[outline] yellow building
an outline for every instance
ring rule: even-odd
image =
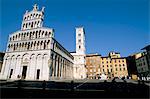
[[[121,53],[112,52],[111,51],[107,57],[103,57],[100,55],[96,54],[92,54],[86,55],[86,62],[87,74],[87,78],[92,79],[97,79],[101,78],[101,75],[104,74],[108,77],[107,78],[119,77],[119,78],[123,77],[127,77],[128,75],[127,66],[126,59],[125,57],[121,57],[120,54]]]

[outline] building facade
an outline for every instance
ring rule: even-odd
[[[127,61],[127,65],[129,77],[131,77],[131,79],[133,79],[137,80],[138,78],[138,73],[136,65],[136,58],[137,60],[140,56],[141,58],[142,53],[138,52],[140,53],[137,53],[130,55],[126,58]]]
[[[120,54],[121,53],[112,52],[111,51],[107,57],[101,57],[103,56],[96,54],[97,55],[92,54],[94,55],[90,54],[92,55],[86,55],[86,63],[87,73],[87,77],[90,79],[100,79],[102,75],[106,75],[108,79],[110,78],[117,77],[121,78],[122,77],[127,77],[128,75],[127,66],[126,59],[125,57],[121,57]]]
[[[86,65],[87,73],[86,74],[88,79],[100,79],[101,74],[102,72],[101,73],[102,69],[101,71],[102,67],[101,69],[101,63],[100,65],[101,61],[101,55],[100,55],[96,53],[97,54],[90,54],[86,55]]]
[[[140,79],[145,80],[149,80],[150,78],[150,45],[149,45],[145,47],[141,50],[147,50],[143,52],[141,52],[141,56],[136,59],[136,65],[138,73],[138,77],[139,75]]]
[[[2,68],[3,63],[3,59],[5,54],[6,53],[0,52],[0,73]]]
[[[83,27],[80,27],[76,28],[76,52],[70,53],[73,55],[74,59],[74,70],[73,68],[74,72],[73,70],[74,75],[74,79],[85,79],[86,77],[86,68],[85,67],[86,63],[85,58],[86,57],[85,50],[86,52],[85,43],[85,32]]]
[[[147,52],[146,57],[148,66],[149,72],[149,77],[150,75],[150,45],[145,46],[147,47],[142,48],[142,50],[146,50],[146,54]]]
[[[74,57],[60,44],[55,40],[54,35],[54,29],[45,27],[43,27],[44,13],[44,8],[43,6],[40,12],[39,7],[35,4],[32,11],[26,11],[26,12],[23,17],[22,25],[21,26],[21,30],[19,30],[9,35],[9,39],[7,45],[6,54],[5,52],[4,60],[1,73],[0,76],[1,79],[10,79],[14,80],[18,79],[33,80],[45,80],[66,79],[72,79],[73,77],[73,61]]]

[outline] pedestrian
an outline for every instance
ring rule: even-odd
[[[44,80],[42,84],[43,90],[45,90],[46,86],[46,81]]]
[[[142,82],[143,86],[145,83],[143,79]]]
[[[22,85],[21,80],[18,80],[18,89],[20,90]]]
[[[72,79],[71,84],[71,91],[74,91],[74,81]]]
[[[138,80],[138,84],[141,84],[141,82],[142,81]]]
[[[20,80],[20,75],[17,75],[18,80]]]

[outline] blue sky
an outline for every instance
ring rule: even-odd
[[[0,0],[0,51],[5,51],[8,38],[8,35],[20,29],[23,15],[26,10],[32,10],[33,4],[38,3],[40,10],[42,6],[45,6],[45,13],[44,26],[56,29],[55,30],[55,36],[56,40],[60,42],[68,51],[75,51],[75,27],[82,26],[85,28],[86,40],[86,53],[98,53],[106,57],[109,51],[115,51],[120,52],[122,56],[127,56],[130,54],[141,51],[139,50],[150,43],[149,20],[149,12],[148,8],[149,4],[149,0]]]

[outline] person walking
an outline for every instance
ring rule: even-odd
[[[43,90],[45,90],[46,86],[46,81],[44,80],[42,84]]]

